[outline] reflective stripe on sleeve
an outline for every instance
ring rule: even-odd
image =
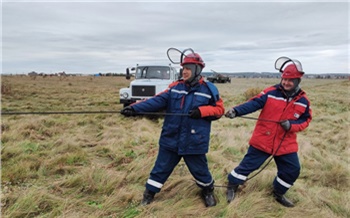
[[[148,179],[147,182],[148,184],[157,188],[161,189],[163,185],[163,184],[160,183],[150,179]]]
[[[248,178],[247,177],[243,175],[239,174],[237,174],[233,169],[231,173],[232,176],[244,181]]]
[[[308,105],[298,102],[294,102],[295,105],[298,105],[306,108],[307,106]]]
[[[290,188],[292,185],[289,184],[284,181],[278,177],[276,179],[278,183],[279,183],[283,186],[287,188]]]

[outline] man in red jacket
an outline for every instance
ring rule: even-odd
[[[305,93],[300,87],[301,78],[304,74],[300,62],[286,57],[282,57],[276,60],[275,66],[282,74],[281,83],[265,89],[261,93],[242,104],[232,108],[225,114],[226,117],[233,118],[254,112],[262,108],[252,136],[249,142],[249,149],[241,162],[228,176],[227,201],[231,202],[234,198],[239,185],[241,185],[246,181],[249,174],[260,167],[269,156],[273,155],[278,171],[273,183],[273,195],[276,200],[284,206],[293,208],[294,204],[284,196],[284,195],[298,178],[300,171],[300,165],[297,153],[298,149],[296,133],[307,128],[312,118],[312,112],[310,107],[310,103]],[[275,122],[266,122],[268,121],[277,121]]]

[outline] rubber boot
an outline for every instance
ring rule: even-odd
[[[155,192],[150,191],[147,189],[146,189],[143,194],[143,199],[141,203],[141,205],[146,205],[150,204],[153,200],[155,195]]]
[[[214,196],[214,187],[206,187],[208,188],[203,188],[202,191],[202,197],[205,203],[206,208],[207,207],[211,207],[216,205],[216,200]]]
[[[273,197],[274,195],[275,200],[281,204],[286,207],[294,207],[294,204],[282,194],[277,193],[274,189],[273,193]]]
[[[234,199],[236,195],[236,191],[237,193],[238,187],[240,185],[232,184],[234,183],[229,183],[227,187],[226,198],[227,196],[227,202],[230,203],[233,199],[234,201]]]

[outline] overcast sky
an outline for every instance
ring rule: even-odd
[[[165,51],[172,46],[181,50],[191,48],[202,56],[206,64],[204,71],[214,70],[220,72],[277,72],[274,68],[274,61],[281,56],[286,56],[300,61],[306,73],[349,73],[349,1],[335,3],[325,2],[179,2],[106,2],[82,1],[78,2],[56,1],[13,1],[3,0],[2,7],[2,73],[27,73],[31,71],[50,73],[58,72],[91,74],[112,72],[117,73],[125,73],[125,68],[139,64],[170,64]]]

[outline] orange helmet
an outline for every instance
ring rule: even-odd
[[[282,74],[281,76],[283,79],[290,78],[288,79],[300,78],[304,75],[304,71],[303,71],[301,63],[297,60],[288,58],[289,57],[281,57],[277,59],[275,63],[275,69],[279,70]]]
[[[186,64],[197,64],[201,66],[202,68],[202,70],[205,66],[205,64],[199,54],[195,53],[191,53],[187,55],[186,55],[182,62],[181,61],[181,66],[185,65]]]
[[[302,72],[298,71],[297,67],[293,64],[291,64],[287,66],[283,71],[281,76],[283,79],[287,79],[288,77],[288,79],[301,78],[304,74],[304,72]]]

